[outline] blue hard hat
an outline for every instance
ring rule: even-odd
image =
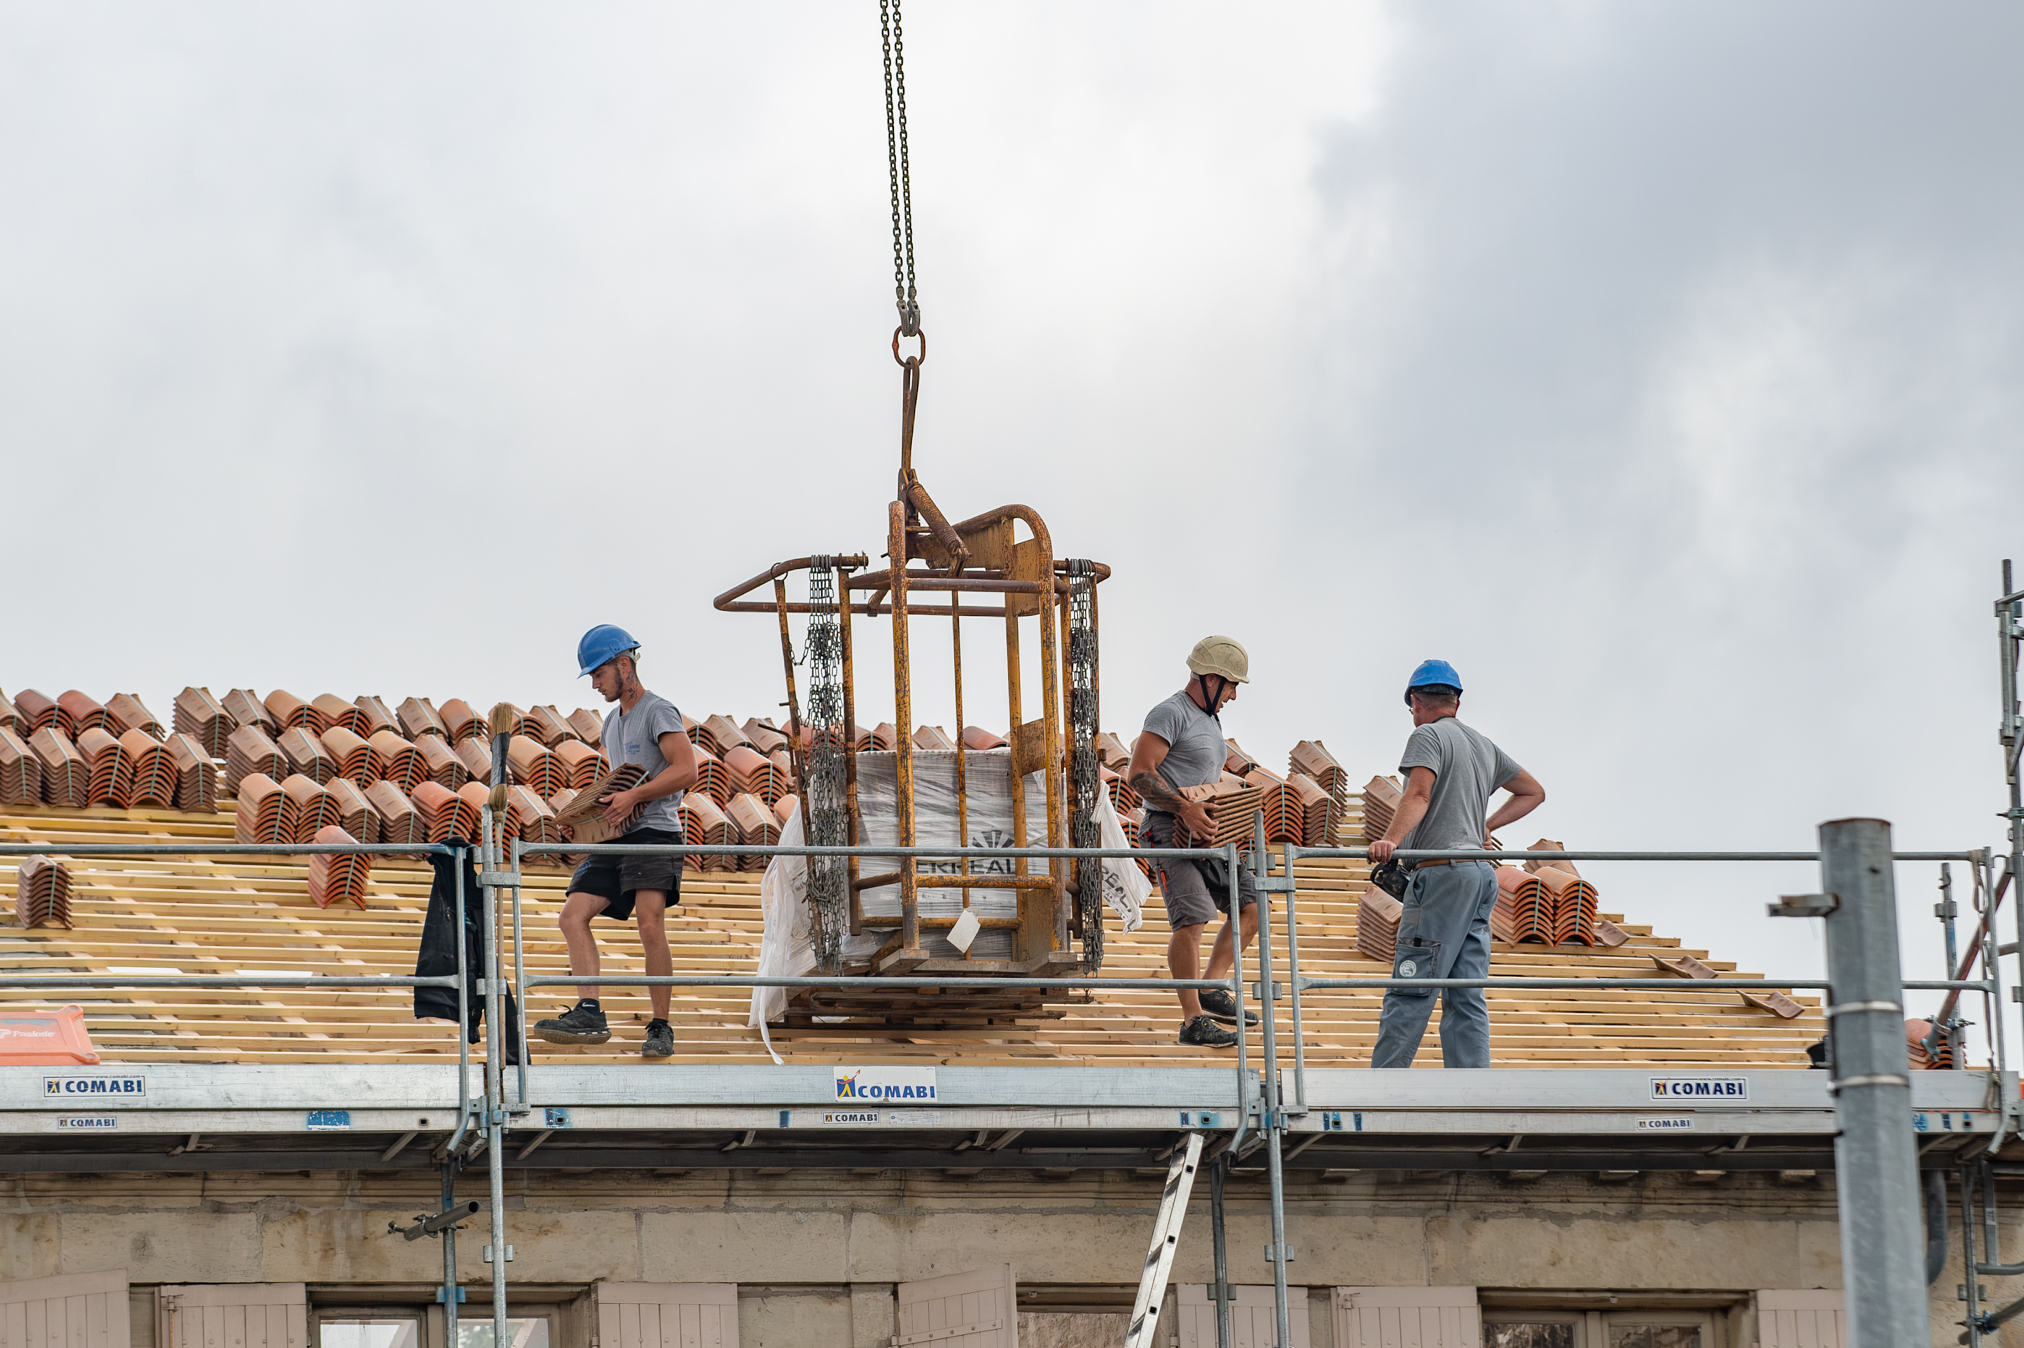
[[[1412,673],[1407,686],[1406,700],[1410,705],[1410,695],[1413,690],[1437,686],[1452,688],[1458,695],[1463,689],[1458,673],[1449,662],[1438,659],[1429,659],[1421,662]]]
[[[618,655],[637,648],[638,644],[623,628],[608,624],[600,624],[588,630],[579,641],[577,656],[580,666],[579,677],[586,676]]]

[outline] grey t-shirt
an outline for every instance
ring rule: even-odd
[[[1220,779],[1228,753],[1218,720],[1201,709],[1183,690],[1156,705],[1147,716],[1142,729],[1168,743],[1169,751],[1157,770],[1170,786],[1180,788],[1212,784]]]
[[[602,733],[602,748],[614,767],[624,763],[638,763],[646,769],[642,782],[652,779],[668,766],[659,746],[659,735],[669,732],[684,734],[683,717],[672,703],[649,691],[645,692],[629,714],[616,706],[606,717]],[[679,833],[684,830],[678,808],[684,792],[676,792],[647,803],[634,827],[660,829]]]
[[[1517,775],[1523,769],[1488,738],[1451,716],[1414,729],[1399,765],[1402,778],[1414,767],[1428,768],[1436,775],[1426,814],[1400,844],[1404,848],[1462,850],[1483,848],[1490,795]]]

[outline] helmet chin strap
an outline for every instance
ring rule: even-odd
[[[1214,694],[1210,693],[1207,674],[1196,674],[1196,679],[1200,682],[1201,690],[1204,700],[1204,710],[1220,723],[1218,704],[1222,693],[1228,686],[1228,680],[1220,674],[1216,675],[1219,684]]]

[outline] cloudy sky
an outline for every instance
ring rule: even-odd
[[[1807,848],[1821,819],[1883,815],[1906,847],[1971,847],[2001,840],[1992,617],[2000,558],[2021,553],[2024,175],[2023,19],[2005,5],[1459,3],[955,5],[915,0],[906,30],[921,295],[930,340],[915,464],[953,515],[1020,500],[1047,516],[1060,553],[1104,560],[1104,721],[1124,732],[1181,679],[1188,644],[1214,630],[1248,643],[1256,676],[1224,723],[1266,761],[1317,735],[1361,778],[1392,767],[1407,728],[1397,691],[1423,655],[1453,659],[1469,686],[1464,713],[1540,776],[1552,799],[1521,831],[1592,847]],[[710,597],[785,556],[882,548],[898,427],[877,17],[870,0],[755,6],[348,3],[0,7],[0,436],[9,485],[10,623],[0,687],[138,692],[160,712],[183,684],[584,704],[570,655],[585,626],[619,621],[645,642],[649,682],[695,713],[767,714],[782,695],[771,623],[713,613]],[[1817,969],[1816,925],[1762,920],[1765,899],[1816,885],[1806,868],[1597,868],[1605,904],[1754,969]],[[1899,871],[1912,966],[1935,972],[1931,866]],[[880,720],[884,623],[860,628],[862,719]],[[970,720],[1001,729],[1007,712],[973,635]],[[922,638],[922,720],[949,720],[940,641]]]

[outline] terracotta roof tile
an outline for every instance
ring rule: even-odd
[[[360,909],[367,908],[365,891],[374,858],[369,854],[317,854],[310,857],[307,872],[307,888],[309,896],[319,908],[326,908],[337,902],[348,902]],[[340,826],[333,824],[318,828],[311,841],[323,844],[349,844],[362,841]]]
[[[335,765],[332,777],[321,779],[327,783],[336,778],[346,778],[362,787],[380,779],[385,775],[385,759],[370,741],[341,725],[335,725],[321,737],[322,746]]]
[[[404,792],[429,777],[429,766],[420,749],[392,730],[382,729],[372,735],[367,742],[380,759],[380,771],[375,780],[386,779],[394,781]]]
[[[144,730],[136,728],[127,730],[120,738],[120,746],[133,763],[133,780],[128,792],[131,807],[174,808],[176,804],[178,777],[176,762],[167,745],[152,738]]]
[[[434,781],[418,784],[411,796],[412,804],[419,814],[428,841],[434,843],[453,835],[471,838],[472,834],[459,830],[464,821],[462,813],[464,803],[458,793]]]
[[[791,794],[784,794],[772,806],[774,814],[779,821],[782,828],[791,820],[799,805],[798,797]]]
[[[466,784],[457,791],[458,804],[456,813],[457,835],[473,841],[478,839],[483,817],[483,810],[489,799],[491,789],[486,781],[474,780]],[[510,817],[501,823],[510,823]]]
[[[1375,776],[1365,785],[1362,804],[1363,834],[1365,841],[1378,841],[1389,828],[1403,795],[1402,787],[1395,777]],[[1316,780],[1326,787],[1327,783],[1317,776]]]
[[[109,804],[122,809],[131,807],[134,769],[134,762],[117,740],[103,728],[94,726],[83,730],[77,740],[77,748],[90,766],[88,797],[91,805]]]
[[[226,788],[228,794],[237,795],[245,778],[254,773],[263,773],[277,781],[289,774],[288,759],[274,742],[256,725],[240,725],[228,738],[227,747]]]
[[[76,728],[57,701],[33,689],[24,689],[15,696],[14,703],[17,714],[16,731],[25,739],[37,731],[53,725],[68,737],[74,733]]]
[[[220,702],[236,726],[257,726],[270,737],[279,733],[281,726],[266,706],[251,689],[232,689]]]
[[[1554,902],[1543,883],[1514,866],[1502,865],[1496,868],[1499,893],[1490,918],[1493,939],[1510,943],[1532,943],[1557,944],[1554,938]]]
[[[1130,752],[1114,734],[1103,732],[1096,737],[1095,744],[1102,764],[1121,774],[1129,764]]]
[[[512,818],[515,836],[529,843],[558,843],[567,841],[554,809],[532,788],[526,785],[515,785],[508,790],[508,811]],[[529,864],[556,864],[557,857],[545,855],[528,859]]]
[[[684,841],[696,845],[731,845],[738,842],[735,827],[712,799],[697,792],[685,793],[679,809],[684,825]],[[736,858],[715,854],[691,859],[691,864],[704,871],[731,871],[737,869]]]
[[[226,757],[226,741],[236,724],[220,702],[210,694],[209,689],[190,686],[177,695],[172,714],[173,731],[188,736],[214,758]]]
[[[325,787],[335,804],[335,823],[349,834],[355,842],[376,843],[382,841],[378,812],[356,782],[340,776]]]
[[[1403,909],[1400,900],[1371,885],[1358,898],[1356,947],[1368,957],[1388,965],[1395,959],[1396,929]]]
[[[525,723],[527,729],[523,732],[552,749],[566,741],[574,741],[577,737],[576,730],[553,705],[538,705],[531,708],[527,715]]]
[[[263,701],[277,732],[300,726],[319,734],[331,724],[326,715],[310,703],[284,690],[277,689],[270,692]]]
[[[351,727],[356,724],[360,715],[359,709],[352,703],[332,693],[323,693],[313,698],[310,704],[324,721],[325,725],[315,728],[319,735],[328,728],[340,726]]]
[[[306,776],[320,784],[328,781],[337,774],[336,758],[323,746],[320,733],[299,725],[285,730],[275,741],[288,765],[290,772]]]
[[[296,837],[297,809],[294,799],[278,783],[264,773],[254,772],[241,782],[237,793],[235,839],[242,844],[278,844],[293,843]]]
[[[170,736],[165,745],[176,776],[176,808],[181,811],[209,813],[215,810],[218,796],[218,773],[210,752],[191,736],[178,732]]]
[[[0,804],[38,804],[42,799],[40,759],[29,749],[27,742],[11,729],[0,728]]]
[[[408,794],[392,780],[382,780],[366,788],[365,796],[379,817],[380,842],[399,844],[426,844],[429,840],[426,823]]]
[[[48,804],[75,807],[84,807],[89,800],[90,766],[68,736],[54,726],[46,726],[29,737],[26,743],[40,763],[42,799]]]
[[[430,699],[410,697],[400,704],[396,714],[399,729],[408,739],[417,741],[426,736],[439,736],[447,740],[448,731]]]
[[[489,786],[492,770],[492,754],[488,743],[482,738],[466,738],[453,742],[454,753],[463,764],[470,778]]]
[[[163,726],[148,708],[133,694],[117,693],[108,702],[105,709],[107,714],[106,728],[119,737],[134,729],[142,730],[158,742],[166,735]]]
[[[0,729],[15,730],[17,723],[17,713],[13,703],[4,695],[4,690],[0,690]]]
[[[897,728],[891,723],[879,723],[870,733],[872,744],[876,751],[891,752],[896,749],[899,736]]]
[[[572,738],[559,743],[553,751],[567,775],[569,787],[580,791],[605,771],[605,762],[601,752],[580,740]]]
[[[294,842],[304,842],[312,840],[316,830],[339,821],[338,799],[320,783],[301,773],[294,773],[283,781],[282,789],[294,803],[296,815]]]
[[[755,794],[743,793],[733,796],[724,812],[737,834],[737,841],[746,845],[761,846],[777,845],[782,825],[767,802]],[[739,857],[737,869],[743,871],[764,871],[768,858],[756,856]]]
[[[692,794],[699,792],[708,795],[714,804],[720,808],[734,792],[732,778],[724,762],[707,748],[699,745],[694,752],[698,774],[697,784]]]
[[[75,729],[69,732],[74,738],[88,728],[109,728],[109,717],[105,707],[92,698],[80,691],[73,689],[60,695],[58,701],[68,719]]]
[[[398,733],[400,723],[382,699],[374,695],[362,695],[354,700],[355,720],[347,723],[348,727],[363,738],[370,740],[375,734],[385,731]]]
[[[423,762],[427,779],[453,792],[469,780],[470,772],[462,758],[453,751],[445,738],[432,735],[419,738],[413,743]]]
[[[788,747],[788,739],[776,726],[759,718],[751,718],[744,723],[741,729],[754,748],[762,754],[770,756],[774,752]]]
[[[488,727],[485,719],[479,716],[464,700],[452,698],[441,704],[438,714],[445,727],[448,737],[453,744],[472,739],[482,739],[488,737]]]
[[[954,752],[957,746],[943,727],[923,725],[917,727],[912,739],[915,747],[927,752]]]
[[[965,747],[972,751],[985,752],[1007,747],[1008,742],[1004,737],[977,726],[966,726],[962,736]]]
[[[587,709],[576,709],[566,718],[574,729],[578,737],[585,743],[593,747],[600,747],[603,722],[601,715]]]
[[[508,770],[513,784],[532,788],[538,798],[544,798],[569,784],[569,773],[562,760],[535,738],[522,734],[515,734],[508,741]]]
[[[22,858],[17,876],[16,915],[20,927],[33,928],[51,925],[72,928],[71,896],[72,878],[68,867],[61,858],[37,855]]]

